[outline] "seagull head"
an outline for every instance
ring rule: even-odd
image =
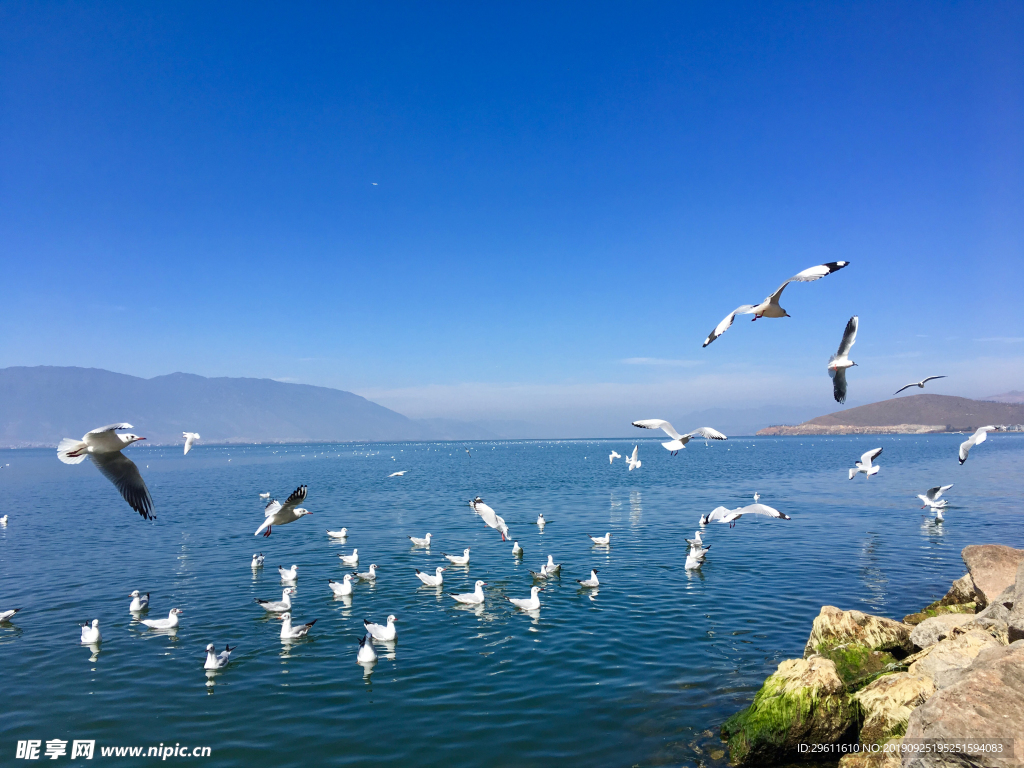
[[[280,615],[276,617],[276,619],[282,621],[286,620],[290,621],[291,620],[291,616],[290,612],[285,612]]]
[[[206,650],[209,653],[215,653],[215,646],[211,643],[207,645]]]
[[[306,515],[310,515],[313,513],[308,510],[304,508],[297,508],[293,510],[296,517],[300,517]]]
[[[140,596],[140,592],[138,590],[134,590],[129,596],[134,597],[138,597]]]
[[[396,621],[396,617],[394,615],[390,615],[386,618],[388,623],[392,623]]]
[[[485,585],[487,583],[481,580],[477,580],[475,584],[475,587],[479,588]]]
[[[117,435],[124,444],[128,445],[138,441],[147,439],[136,435],[128,433],[130,434],[121,434]]]
[[[183,614],[183,609],[174,608],[172,609],[171,609],[170,613],[174,615],[178,615]]]

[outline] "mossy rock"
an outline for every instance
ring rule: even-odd
[[[976,611],[976,602],[971,602],[963,604],[945,605],[938,601],[928,606],[920,612],[908,615],[904,617],[903,622],[915,626],[930,618],[940,615],[947,614],[974,614]]]
[[[904,670],[906,668],[891,652],[875,650],[853,643],[832,646],[819,644],[815,649],[818,654],[829,659],[835,664],[837,672],[846,690],[851,693],[865,686],[882,675],[892,672]]]

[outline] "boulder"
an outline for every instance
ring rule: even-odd
[[[1024,558],[1024,550],[1017,550],[1006,545],[969,545],[962,550],[962,557],[967,567],[975,587],[975,600],[980,608],[986,607],[1008,587],[1015,582],[1017,570]]]
[[[899,657],[914,651],[914,646],[910,639],[911,627],[895,620],[871,615],[855,610],[843,611],[833,606],[823,606],[820,613],[814,620],[804,654],[805,658],[837,646],[856,644],[871,650],[888,651]]]
[[[975,598],[975,585],[969,572],[960,578],[954,581],[950,589],[942,599],[938,601],[939,605],[947,606],[958,605],[974,602]]]
[[[862,721],[859,740],[863,744],[881,744],[894,737],[902,736],[905,731],[908,719],[912,710],[928,699],[937,689],[930,678],[903,672],[880,677],[853,695],[853,699],[859,704]]]
[[[733,716],[722,725],[721,736],[728,742],[731,763],[735,765],[761,765],[799,758],[797,748],[799,744],[851,743],[856,739],[857,707],[847,694],[833,662],[820,656],[807,659],[792,659],[781,662],[775,673],[767,678],[749,708]]]
[[[946,638],[952,628],[965,624],[974,620],[975,616],[971,614],[945,614],[929,618],[917,625],[911,633],[910,638],[916,647],[924,649]]]
[[[990,634],[979,629],[964,631],[960,628],[954,628],[951,632],[951,636],[927,648],[919,654],[906,660],[909,664],[908,671],[911,675],[927,677],[933,680],[937,688],[942,688],[946,678],[942,677],[943,673],[969,666],[983,649],[1001,645]]]
[[[880,752],[873,753],[858,753],[845,755],[839,762],[838,768],[901,768],[902,761],[899,751]]]
[[[1012,606],[1005,621],[1008,625],[1008,642],[1012,643],[1024,639],[1024,561],[1021,562],[1016,573],[1014,598]]]
[[[974,614],[976,611],[976,603],[972,601],[967,603],[950,605],[942,605],[938,603],[934,603],[919,612],[913,614],[909,614],[903,617],[903,623],[913,626],[917,625],[929,618],[940,615],[951,614]]]
[[[1024,672],[1024,642],[1018,641],[1009,646],[990,648],[979,654],[972,666],[960,673],[952,684],[936,693],[910,714],[905,739],[940,739],[958,741],[973,739],[999,739],[1014,740],[1014,758],[977,752],[968,763],[961,755],[937,753],[919,756],[910,754],[904,764],[908,768],[939,768],[968,765],[994,768],[1024,765]]]

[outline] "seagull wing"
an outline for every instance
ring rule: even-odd
[[[719,506],[712,511],[706,518],[707,523],[727,521],[726,518],[735,519],[730,517],[734,512],[723,506]]]
[[[859,321],[857,316],[853,316],[847,323],[842,340],[837,353],[837,357],[842,357],[848,355],[855,342]]]
[[[906,385],[897,390],[894,394],[894,396],[899,394],[901,392],[912,387],[918,386],[918,384],[916,383],[912,383],[907,385]]]
[[[632,422],[633,426],[646,429],[660,429],[675,440],[683,438],[668,421],[657,419],[649,419]]]
[[[128,504],[145,519],[155,519],[152,512],[153,502],[147,487],[136,465],[119,451],[115,452],[89,455],[91,459],[104,476],[113,483]]]
[[[124,429],[129,429],[133,428],[131,424],[125,423],[117,423],[94,429],[86,434],[97,434]]]
[[[873,460],[880,456],[883,450],[882,447],[865,452],[861,457],[861,463],[866,466],[870,466]]]
[[[637,459],[638,450],[638,446],[635,446],[630,458],[629,457],[628,461],[635,463]]]
[[[711,333],[704,342],[702,346],[706,347],[725,332],[733,323],[737,314],[748,314],[752,312],[756,305],[743,305],[734,310],[721,321]]]
[[[834,397],[835,401],[841,404],[845,403],[847,395],[847,384],[845,372],[845,368],[839,368],[837,369],[830,369],[830,373],[832,373],[834,393]]]
[[[765,300],[772,303],[778,302],[785,287],[791,282],[811,282],[817,280],[843,268],[850,263],[846,261],[839,261],[813,266],[802,271],[790,278],[777,288],[775,292]]]
[[[953,483],[949,485],[934,487],[930,489],[926,492],[928,499],[934,501],[940,498],[943,493],[947,490],[952,487]]]
[[[720,432],[710,427],[701,427],[694,430],[687,435],[689,437],[698,436],[705,439],[726,440],[727,436]]]
[[[291,509],[295,507],[306,498],[307,490],[307,485],[301,485],[287,498],[283,506],[287,509]]]
[[[929,381],[948,377],[944,375],[942,376],[931,376],[927,377],[920,382],[921,386]]]
[[[282,505],[276,500],[271,500],[265,508],[265,517],[270,517],[275,514],[282,509]]]
[[[761,515],[778,519],[791,519],[789,516],[767,505],[756,503],[736,510],[734,511],[740,514],[754,514]]]

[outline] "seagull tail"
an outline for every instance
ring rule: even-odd
[[[87,444],[79,440],[64,438],[59,444],[57,450],[60,461],[66,464],[78,464],[85,460],[88,454],[87,449]]]

